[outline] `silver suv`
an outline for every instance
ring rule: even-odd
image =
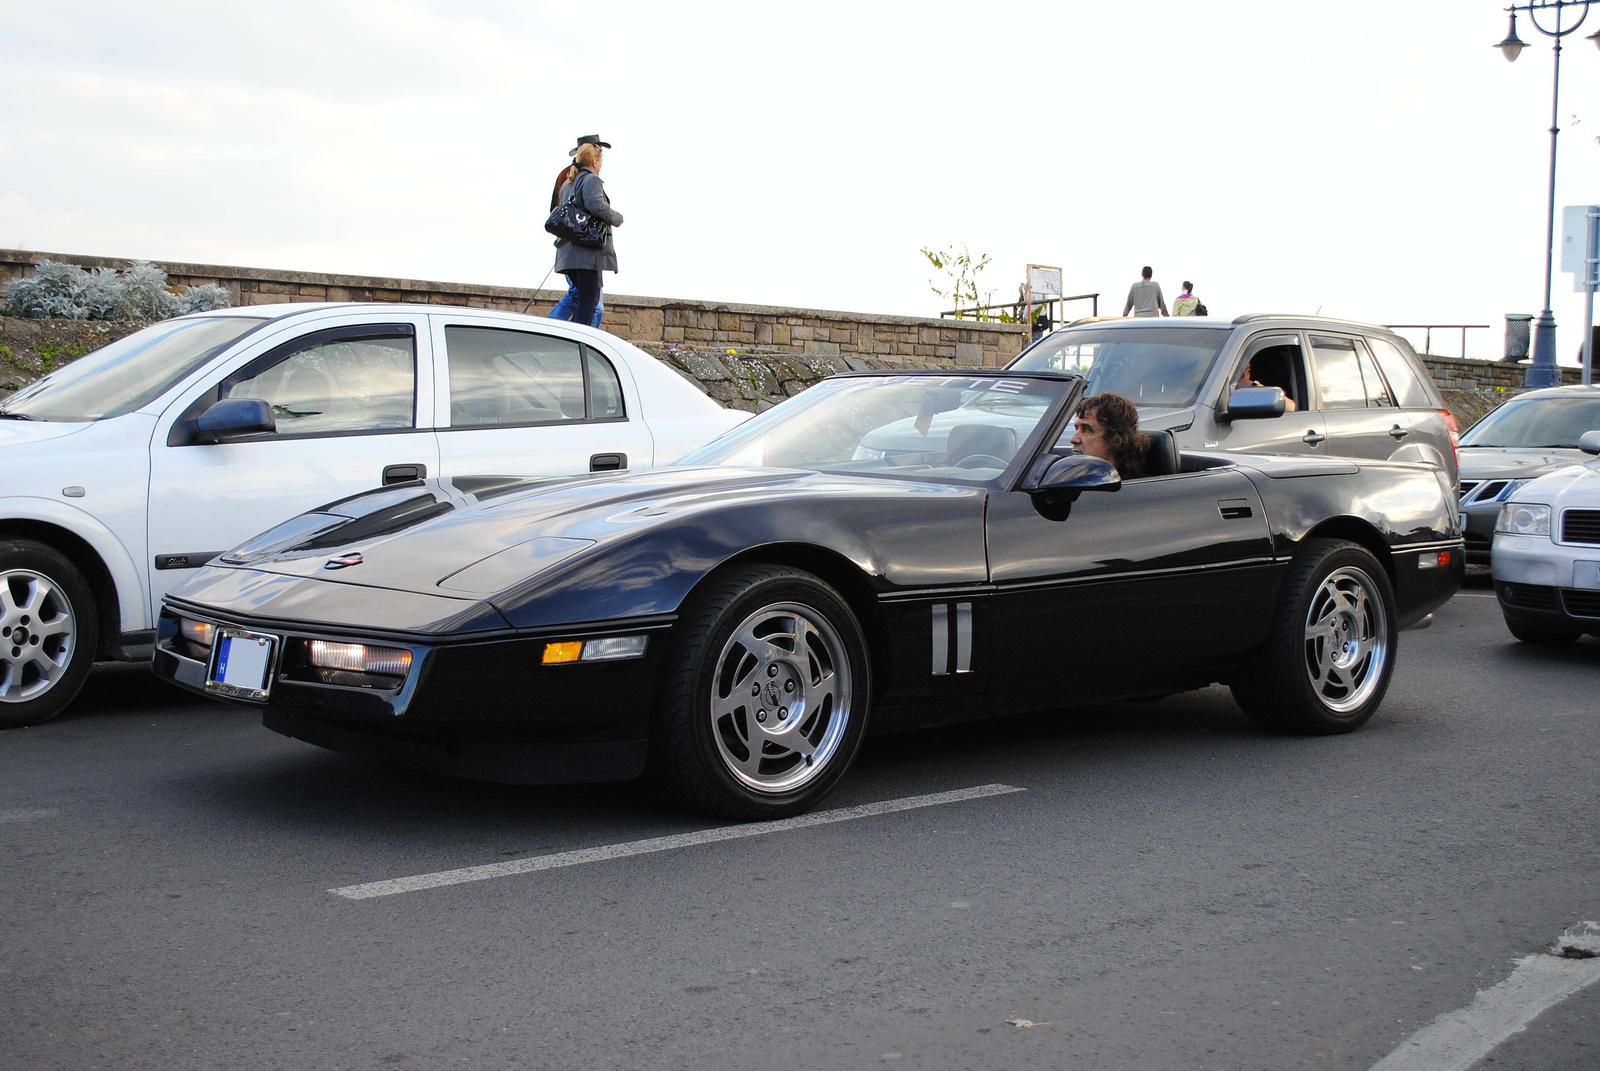
[[[1284,454],[1333,455],[1425,463],[1443,472],[1451,489],[1457,486],[1456,424],[1421,361],[1406,340],[1382,327],[1312,316],[1248,315],[1223,323],[1195,317],[1083,320],[1055,331],[1024,351],[1008,367],[1023,370],[1052,369],[1086,374],[1089,393],[1113,392],[1131,399],[1139,409],[1142,430],[1173,430],[1180,449],[1231,450]]]

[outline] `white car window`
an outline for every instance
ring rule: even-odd
[[[279,436],[305,436],[414,427],[416,371],[414,341],[410,336],[329,340],[296,351],[257,373],[226,388],[225,397],[262,399],[272,408]]]
[[[588,417],[581,348],[577,342],[528,332],[494,328],[450,326],[445,329],[449,368],[451,427],[521,425],[583,420]]]

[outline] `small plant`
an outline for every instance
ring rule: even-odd
[[[232,302],[228,289],[214,283],[189,288],[180,296],[168,290],[166,272],[149,262],[137,261],[124,270],[105,267],[87,270],[77,266],[46,260],[39,262],[32,275],[5,284],[0,290],[9,312],[22,317],[88,320],[159,320],[189,312],[226,307]]]
[[[977,281],[980,273],[990,262],[989,254],[980,254],[976,258],[970,253],[966,244],[962,242],[957,253],[955,246],[936,252],[925,247],[919,250],[935,270],[946,274],[941,280],[930,279],[927,284],[935,294],[950,303],[957,319],[962,319],[970,311],[974,318],[981,322],[997,318],[983,310],[961,308],[964,303],[973,306],[992,304],[992,290],[987,293],[981,303]]]

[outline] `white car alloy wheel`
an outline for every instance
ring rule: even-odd
[[[0,703],[15,704],[31,701],[53,688],[66,676],[79,636],[74,610],[60,585],[45,574],[28,568],[13,568],[0,573]]]

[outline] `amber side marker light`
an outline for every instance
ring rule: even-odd
[[[609,637],[584,641],[573,641],[550,643],[545,646],[542,660],[543,664],[556,664],[580,661],[585,662],[610,661],[643,657],[647,647],[647,636],[631,636]]]

